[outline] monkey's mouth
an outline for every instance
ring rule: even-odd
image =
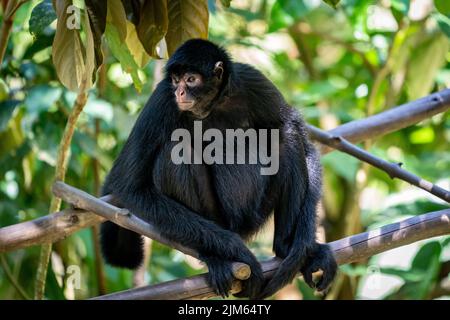
[[[177,100],[178,108],[179,106],[180,110],[184,110],[183,111],[191,109],[194,105],[194,101],[188,101],[178,102]]]

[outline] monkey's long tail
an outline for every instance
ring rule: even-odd
[[[134,232],[119,226],[109,221],[102,223],[101,228],[100,242],[103,256],[107,263],[117,267],[135,269],[140,266],[143,261],[144,255],[143,244],[143,240],[142,236]]]

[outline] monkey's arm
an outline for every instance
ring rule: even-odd
[[[285,130],[294,133],[287,137],[288,142],[285,147],[281,171],[279,179],[281,189],[278,204],[275,209],[275,219],[274,250],[276,255],[284,259],[279,268],[262,293],[263,298],[271,295],[294,279],[298,272],[301,271],[306,282],[312,287],[316,286],[312,279],[312,273],[321,269],[323,273],[322,279],[317,283],[317,289],[322,290],[327,288],[335,276],[337,265],[328,246],[317,244],[315,237],[316,229],[316,213],[317,205],[321,195],[321,170],[319,156],[313,145],[307,140],[302,121],[295,120],[292,126],[298,130]]]

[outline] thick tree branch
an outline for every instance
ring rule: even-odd
[[[309,129],[313,132],[316,139],[322,143],[349,154],[378,168],[388,173],[391,178],[398,178],[418,187],[436,196],[445,201],[450,203],[450,192],[401,168],[401,164],[391,163],[380,158],[376,157],[363,149],[356,146],[350,143],[341,137],[332,134],[312,126]]]
[[[80,190],[59,181],[54,183],[53,188],[53,193],[58,197],[78,208],[91,211],[125,228],[129,229],[146,236],[168,246],[172,247],[184,253],[192,256],[198,258],[199,254],[194,250],[167,239],[151,224],[143,220],[132,214],[126,209],[119,208],[109,203],[103,201],[81,190]],[[251,271],[248,265],[238,262],[232,263],[233,274],[236,279],[244,280],[249,278]]]
[[[348,237],[329,243],[334,253],[336,259],[339,265],[345,264],[368,258],[376,254],[421,240],[443,235],[450,234],[450,209],[446,209],[417,216],[373,230]],[[214,293],[207,285],[205,274],[188,278],[180,279],[158,284],[153,286],[148,286],[119,292],[94,298],[94,299],[117,300],[137,300],[160,299],[196,299],[213,297]],[[274,258],[268,261],[262,262],[263,273],[267,277],[272,276],[280,263],[279,259]],[[237,281],[232,288],[234,292],[238,291],[240,287]]]
[[[359,120],[351,121],[327,132],[333,135],[342,137],[352,143],[357,143],[369,139],[373,139],[386,134],[402,129],[450,109],[450,89],[443,90],[428,96],[402,105],[372,116]],[[321,149],[321,154],[325,154],[334,150],[328,146]],[[311,131],[312,126],[309,126],[311,139],[316,139],[315,133]]]

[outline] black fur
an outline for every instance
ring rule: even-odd
[[[321,268],[325,274],[316,287],[321,290],[329,286],[336,272],[336,263],[328,246],[317,244],[315,238],[315,214],[317,203],[321,195],[321,169],[318,155],[313,146],[308,140],[304,122],[298,113],[288,105],[276,87],[261,73],[248,65],[232,62],[224,50],[205,40],[190,40],[181,46],[170,59],[166,67],[166,77],[158,85],[139,117],[122,151],[116,161],[104,184],[103,194],[113,194],[127,208],[140,217],[154,224],[165,237],[197,250],[209,269],[209,282],[218,294],[226,296],[232,282],[231,262],[240,261],[250,265],[252,273],[250,279],[244,282],[244,291],[239,295],[254,298],[268,297],[293,280],[297,272],[302,271],[308,284],[314,286],[311,273]],[[212,71],[217,60],[224,62],[224,75],[220,92],[213,101],[210,115],[202,120],[203,129],[216,128],[220,130],[242,128],[280,129],[280,166],[277,175],[265,176],[260,174],[261,164],[174,165],[169,157],[175,143],[171,141],[171,133],[178,128],[192,129],[194,117],[188,112],[180,112],[175,101],[170,76],[173,72],[195,71],[203,75],[207,80],[213,76]],[[117,266],[136,267],[142,259],[142,245],[138,236],[109,222],[102,225],[102,248],[107,261]],[[274,252],[284,260],[272,279],[265,285],[260,265],[243,241],[259,231],[273,211],[275,216]]]

